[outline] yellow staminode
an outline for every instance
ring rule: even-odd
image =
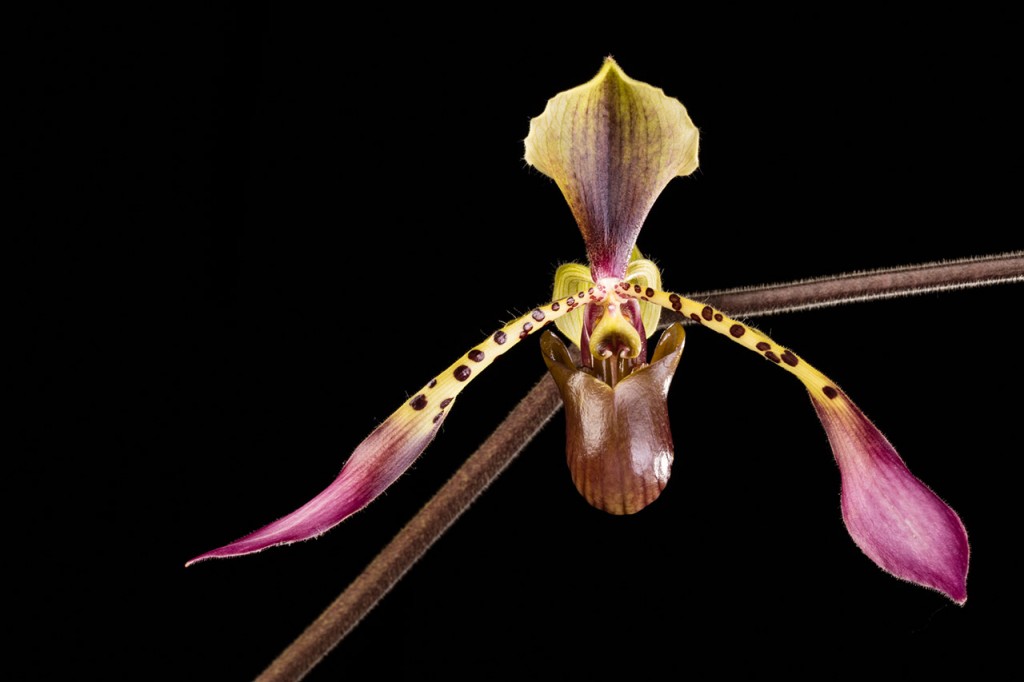
[[[556,273],[552,299],[557,300],[587,292],[595,284],[589,267],[575,263],[568,263],[560,266]],[[634,247],[632,257],[626,271],[625,281],[640,286],[645,293],[648,288],[661,290],[661,278],[659,268],[651,261],[643,258],[638,248]],[[582,336],[583,310],[582,305],[556,321],[556,327],[577,347]],[[658,329],[662,308],[656,304],[641,300],[639,304],[646,338],[651,338]]]

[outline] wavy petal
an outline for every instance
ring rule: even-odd
[[[562,93],[549,100],[543,113],[532,120],[525,144],[525,160],[556,181],[565,196],[582,231],[595,280],[624,275],[636,238],[654,201],[673,177],[692,173],[698,166],[698,132],[680,101],[666,96],[662,90],[627,77],[610,57],[593,80]]]
[[[325,490],[294,512],[232,543],[193,558],[186,565],[203,560],[248,554],[276,545],[293,543],[320,535],[370,503],[405,472],[430,443],[460,392],[498,357],[547,324],[556,320],[579,305],[571,296],[537,308],[502,327],[432,380],[371,433],[355,450],[337,477]]]
[[[685,338],[683,328],[677,324],[663,332],[650,365],[639,367],[612,387],[588,373],[577,369],[564,345],[553,333],[545,333],[541,339],[542,351],[550,372],[558,385],[566,408],[567,442],[567,460],[574,483],[585,499],[593,506],[613,514],[632,514],[646,507],[658,497],[669,480],[674,453],[666,400],[670,382],[679,362]]]
[[[253,553],[272,546],[296,542],[320,535],[365,506],[379,495],[405,471],[423,451],[434,437],[442,419],[426,427],[414,420],[403,410],[399,410],[370,434],[356,449],[336,479],[322,492],[294,512],[230,544],[195,557],[187,565],[210,558],[222,558]]]
[[[762,332],[707,305],[676,294],[650,289],[643,293],[647,300],[680,313],[694,322],[712,329],[794,375],[805,385],[828,436],[841,473],[842,485],[841,505],[846,526],[857,545],[879,566],[895,576],[940,591],[961,605],[966,599],[966,581],[969,559],[969,547],[965,528],[956,513],[910,472],[891,444],[832,380],[790,349],[779,344]],[[618,292],[623,295],[639,298],[640,294],[627,287]]]
[[[853,403],[840,391],[829,398],[812,397],[812,401],[830,440],[841,474],[842,485],[841,502],[843,517],[850,535],[866,555],[882,568],[897,577],[938,590],[960,605],[967,601],[966,580],[969,561],[969,546],[965,528],[957,514],[930,489],[910,472],[891,444]]]

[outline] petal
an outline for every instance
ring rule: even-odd
[[[563,299],[535,309],[506,325],[463,356],[431,381],[380,425],[355,450],[337,477],[325,490],[294,512],[232,543],[193,558],[186,565],[206,559],[250,554],[269,547],[308,539],[322,534],[371,502],[406,471],[429,444],[461,391],[497,358],[529,336],[573,309],[576,304]]]
[[[652,503],[661,493],[669,479],[674,453],[666,400],[669,385],[679,362],[685,337],[682,326],[675,324],[662,334],[650,365],[635,370],[613,388],[586,372],[577,369],[564,345],[553,333],[545,333],[541,340],[542,351],[550,372],[558,385],[566,408],[567,440],[567,460],[573,480],[578,490],[591,505],[613,514],[632,514]]]
[[[779,344],[758,330],[707,305],[676,294],[652,290],[644,293],[651,302],[669,308],[759,354],[774,365],[791,373],[805,385],[829,438],[842,478],[841,504],[845,523],[856,544],[878,565],[895,576],[939,591],[961,604],[965,602],[969,552],[966,531],[957,514],[909,471],[890,443],[836,385],[833,381],[791,350]],[[625,288],[619,294],[640,297]]]
[[[623,276],[640,229],[654,201],[673,176],[691,174],[698,166],[698,132],[680,101],[666,96],[662,90],[627,77],[612,59],[608,58],[594,80],[553,97],[543,113],[532,120],[525,144],[525,160],[556,181],[567,200],[583,234],[594,278]]]
[[[969,559],[969,546],[965,528],[957,514],[933,492],[910,472],[891,444],[853,403],[841,392],[830,393],[833,397],[816,397],[812,392],[812,401],[828,435],[841,473],[842,485],[841,503],[844,520],[851,536],[864,553],[883,569],[900,578],[938,590],[960,605],[967,601],[966,582]]]
[[[221,558],[253,553],[271,546],[296,542],[320,535],[365,506],[379,495],[409,467],[428,445],[435,435],[442,419],[430,425],[412,418],[404,409],[400,409],[370,434],[356,449],[336,479],[325,490],[294,512],[230,544],[203,554],[189,561],[186,565],[210,558]]]

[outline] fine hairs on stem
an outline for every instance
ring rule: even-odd
[[[546,373],[486,440],[435,495],[322,614],[276,658],[258,679],[264,681],[300,680],[316,666],[402,578],[413,565],[526,446],[562,405],[556,384]],[[692,298],[705,302],[732,315],[754,317],[864,301],[1024,281],[1024,251],[855,273],[788,283],[693,294]],[[662,327],[682,318],[666,313]]]

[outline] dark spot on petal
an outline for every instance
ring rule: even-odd
[[[454,370],[453,374],[456,379],[460,381],[466,381],[471,374],[471,369],[465,365],[461,365]]]
[[[583,298],[584,296],[585,295],[583,291],[579,291],[577,297],[579,298]]]
[[[673,310],[677,311],[681,310],[682,304],[680,298],[677,294],[671,294],[669,298],[672,306]]]
[[[798,364],[799,360],[797,356],[789,350],[787,350],[782,353],[781,357],[782,361],[789,365],[794,367]]]
[[[440,404],[441,409],[442,408],[446,408],[452,402],[453,398],[449,397],[450,398],[445,398]]]
[[[767,351],[764,356],[769,360],[777,364],[781,362],[780,358],[772,351]]]
[[[523,331],[528,333],[529,332],[533,330],[534,325],[530,322],[526,322],[523,326]]]
[[[591,295],[594,293],[594,289],[595,288],[591,287],[589,288],[587,293]]]
[[[545,319],[544,313],[540,309],[535,309],[531,314],[532,318],[536,321],[541,321]]]
[[[425,395],[419,393],[409,404],[412,408],[416,410],[420,410],[424,409],[428,405],[428,401]]]
[[[769,343],[761,341],[756,344],[756,348],[761,351],[766,351],[771,349],[771,345]]]
[[[428,388],[432,388],[436,386],[437,382],[436,378],[435,378],[431,380],[428,385]]]
[[[713,309],[709,306],[705,306],[702,310],[701,314],[704,319],[708,321],[712,320],[714,313]]]
[[[837,389],[831,386],[825,386],[822,390],[825,395],[830,399],[833,399],[837,397],[838,393]]]
[[[694,321],[698,323],[702,323],[702,319],[699,315],[695,313],[691,313],[690,318]]]
[[[634,293],[639,294],[642,292],[642,288],[639,284],[635,284],[637,285],[634,285]]]
[[[625,291],[627,291],[631,288],[629,283],[624,281],[620,281],[618,285],[619,286]]]
[[[556,311],[560,310],[560,305],[558,302],[554,302],[551,306],[552,311]]]
[[[507,339],[506,333],[502,331],[498,331],[493,335],[493,339],[498,345],[502,345],[506,343]]]
[[[435,423],[435,424],[442,419],[444,415],[444,411],[440,411],[433,419],[433,423]]]
[[[474,349],[468,353],[469,359],[475,362],[482,362],[485,358],[485,353],[478,349]]]
[[[714,316],[715,321],[721,322],[723,319],[723,315],[720,313],[716,313]]]
[[[653,288],[648,287],[645,292],[646,296],[649,297],[653,297],[655,294],[655,290],[654,292]]]
[[[730,328],[729,332],[733,337],[738,338],[742,337],[746,330],[742,325],[738,324],[733,324]]]
[[[572,296],[567,299],[567,304],[571,307],[576,305],[575,300]]]

